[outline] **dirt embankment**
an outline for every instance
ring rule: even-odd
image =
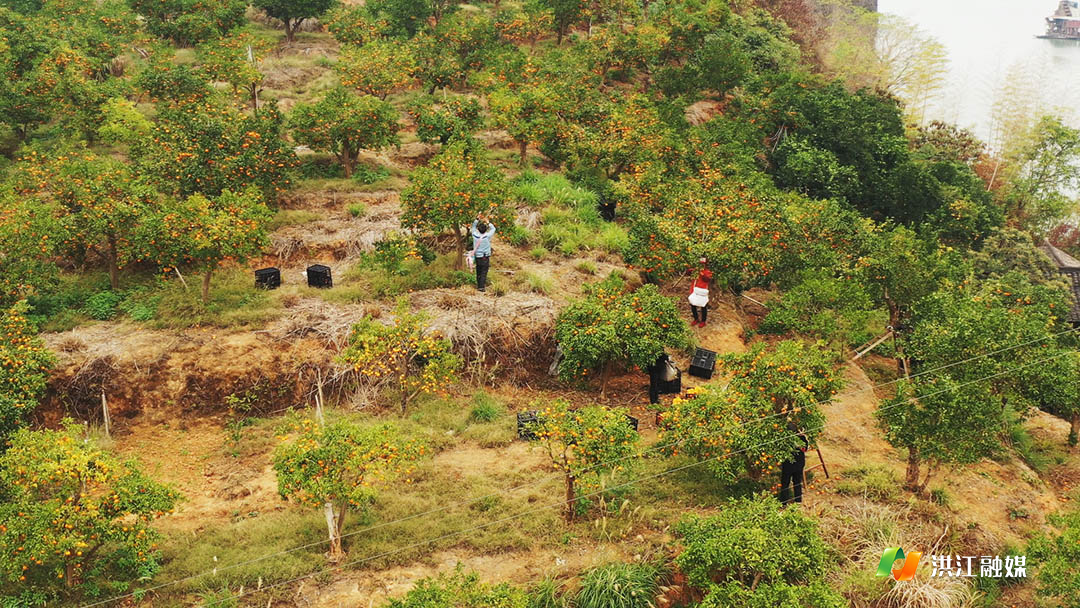
[[[271,411],[302,402],[308,385],[303,376],[304,369],[329,366],[331,354],[318,340],[303,338],[287,342],[264,332],[229,332],[212,329],[194,329],[166,331],[152,330],[128,323],[101,323],[43,337],[58,360],[39,414],[49,423],[66,414],[88,421],[101,420],[101,393],[106,396],[114,426],[143,412],[157,411],[164,414],[209,413],[224,409],[227,395],[251,396],[256,412]]]

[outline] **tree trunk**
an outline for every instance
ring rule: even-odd
[[[249,92],[251,100],[253,111],[254,112],[258,110],[258,97],[257,82],[252,82],[249,87]]]
[[[117,260],[118,256],[115,242],[110,242],[107,262],[108,266],[111,290],[116,290],[119,286],[119,281],[118,272],[119,272]]]
[[[609,361],[604,363],[601,374],[601,386],[600,397],[603,398],[605,397],[606,389],[611,374],[612,362]]]
[[[528,144],[527,140],[523,140],[518,142],[519,148],[519,163],[521,167],[525,167],[527,159],[527,148]]]
[[[285,26],[286,38],[287,42],[291,43],[294,42],[295,36],[296,27],[299,23],[293,23],[292,19],[286,18],[284,21]]]
[[[209,304],[209,294],[213,269],[208,269],[205,273],[203,277],[201,290],[202,300],[204,304]]]
[[[354,169],[355,159],[348,146],[344,145],[343,144],[340,156],[346,179],[351,177]]]
[[[1071,423],[1069,436],[1068,437],[1068,445],[1072,447],[1076,446],[1078,442],[1078,435],[1080,435],[1080,413],[1072,415],[1070,422]]]
[[[460,271],[463,268],[465,251],[464,244],[464,240],[465,236],[462,232],[462,227],[458,224],[455,228],[455,233],[456,249],[457,253],[455,263],[455,268]]]
[[[906,472],[905,487],[912,491],[919,492],[919,480],[920,458],[918,448],[913,446],[908,447],[909,452]]]
[[[575,492],[574,488],[575,484],[575,478],[567,473],[566,478],[566,510],[565,515],[566,523],[569,524],[573,522],[575,509]]]
[[[564,36],[564,28],[558,28],[557,31],[557,46],[560,46]]]
[[[332,502],[328,502],[324,504],[324,513],[328,528],[329,542],[329,555],[332,560],[336,560],[342,557],[344,554],[342,547],[341,530],[340,523],[343,518],[336,513]]]

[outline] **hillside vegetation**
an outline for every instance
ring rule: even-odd
[[[444,0],[0,0],[0,528],[0,606],[378,606],[386,608],[905,607],[1073,606],[1080,603],[1075,484],[1080,480],[1080,368],[1071,284],[1046,253],[1079,255],[1075,194],[1080,183],[1080,133],[1053,116],[1027,116],[993,150],[957,126],[926,120],[926,100],[939,93],[944,51],[914,26],[838,0],[502,0],[473,4]],[[1027,575],[1006,578],[932,576],[931,555],[1026,556]],[[810,446],[804,502],[778,501],[780,469],[806,438]],[[477,217],[496,226],[486,292],[466,261]],[[649,369],[666,352],[683,373],[681,391],[649,404]],[[913,581],[874,576],[886,546],[925,555]],[[692,324],[686,297],[702,272],[711,277],[708,323]],[[709,380],[685,373],[697,346],[717,352],[716,372]],[[317,263],[332,269],[332,288],[309,287],[307,269]],[[278,267],[281,287],[257,289],[253,270]],[[884,50],[875,35],[901,42]]]

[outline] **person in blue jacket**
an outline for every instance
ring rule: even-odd
[[[486,292],[487,277],[490,266],[490,260],[492,252],[492,238],[496,231],[495,225],[488,222],[485,216],[481,215],[472,223],[471,233],[473,240],[473,256],[475,261],[477,289],[481,292]]]

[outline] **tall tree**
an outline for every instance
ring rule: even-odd
[[[922,493],[935,472],[944,464],[976,462],[998,448],[1013,416],[1023,415],[1030,406],[1039,404],[1028,387],[1048,381],[1039,377],[1052,370],[1042,365],[1066,302],[1058,288],[1031,285],[1020,273],[1010,273],[1001,279],[947,286],[920,301],[914,309],[911,335],[905,341],[906,352],[919,364],[914,370],[931,370],[902,385],[895,398],[883,402],[877,415],[890,443],[908,451],[906,486]],[[929,463],[925,475],[920,474],[923,465]]]
[[[146,181],[132,174],[127,165],[107,157],[100,157],[89,152],[78,150],[48,158],[37,153],[24,163],[17,179],[17,191],[23,195],[33,197],[42,203],[42,210],[55,209],[63,242],[58,245],[60,251],[76,261],[84,261],[88,254],[95,254],[103,260],[109,273],[111,289],[119,288],[119,269],[138,257],[138,245],[135,241],[135,233],[150,214],[157,193]]]
[[[280,21],[284,24],[287,42],[295,41],[295,35],[302,22],[307,19],[321,16],[334,5],[335,0],[254,0],[253,5],[265,11],[267,15]]]
[[[317,150],[332,153],[343,166],[346,177],[351,177],[360,150],[377,150],[399,142],[397,131],[398,112],[392,105],[369,95],[357,95],[337,86],[316,103],[299,104],[294,108],[290,121],[295,141]]]
[[[250,189],[239,194],[228,190],[211,199],[199,194],[170,202],[159,209],[156,218],[146,224],[140,239],[145,257],[165,268],[187,267],[203,274],[201,293],[203,303],[209,303],[212,276],[216,269],[226,261],[241,263],[261,252],[266,242],[265,225],[271,214],[256,190]]]
[[[1011,215],[1023,225],[1039,233],[1045,233],[1061,220],[1076,212],[1077,204],[1075,193],[1080,186],[1080,130],[1067,126],[1058,117],[1044,116],[1033,128],[1023,143],[1011,158],[1012,174],[1008,182],[1005,195]]]

